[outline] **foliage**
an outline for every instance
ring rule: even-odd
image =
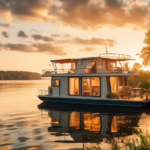
[[[113,144],[112,150],[121,150],[120,146],[119,148],[117,144],[115,144],[114,146]]]
[[[142,68],[142,65],[137,62],[136,62],[133,64],[133,68],[139,69]]]
[[[41,74],[32,72],[20,71],[0,71],[0,80],[36,80],[41,79]]]
[[[140,92],[142,94],[146,93],[146,89],[142,88]]]
[[[149,140],[148,140],[150,137],[146,135],[147,136],[144,136],[141,130],[142,129],[136,128],[138,129],[134,129],[138,137],[140,137],[141,143],[140,148],[143,150],[149,150],[150,148]]]
[[[140,82],[147,81],[150,79],[150,71],[146,71],[140,70],[138,71],[139,75],[140,76],[130,76],[128,80],[128,84],[133,87],[137,87],[140,85],[138,85]]]
[[[142,88],[149,89],[150,83],[149,85],[148,81],[142,81],[139,87]]]
[[[116,98],[116,93],[108,93],[107,96],[107,98]]]
[[[100,150],[102,149],[98,146],[94,146],[93,148],[88,148],[87,146],[86,150]]]
[[[141,59],[142,57],[143,59],[143,63],[141,64],[145,65],[143,66],[150,65],[150,58],[149,60],[150,56],[150,30],[149,30],[145,33],[146,39],[145,37],[144,43],[148,46],[144,47],[143,46],[143,50],[142,48],[140,55],[139,53]]]
[[[135,128],[131,129],[133,130],[135,134],[134,137],[135,138],[132,138],[126,139],[125,146],[121,147],[116,143],[114,144],[112,144],[112,148],[109,150],[119,150],[123,149],[128,150],[148,150],[150,149],[150,145],[149,140],[150,140],[150,136],[146,134],[145,136],[140,128],[133,127]],[[101,150],[100,145],[100,143],[98,146],[90,148],[87,147],[86,150]]]

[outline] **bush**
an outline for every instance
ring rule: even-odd
[[[117,94],[115,93],[108,93],[107,96],[107,98],[116,98]]]

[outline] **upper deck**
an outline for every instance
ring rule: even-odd
[[[83,75],[87,75],[91,74],[96,76],[99,75],[115,75],[136,75],[137,73],[137,69],[128,67],[128,61],[132,60],[136,60],[135,59],[131,59],[131,56],[122,54],[106,53],[107,54],[102,54],[98,57],[90,57],[84,58],[70,59],[52,60],[51,61],[52,64],[54,69],[51,69],[43,70],[42,75],[43,77],[54,76],[60,76],[61,73],[61,76],[73,76],[74,74],[78,74],[78,76]]]

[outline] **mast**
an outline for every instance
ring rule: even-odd
[[[105,45],[106,45],[106,55],[108,53],[107,48],[107,41]]]

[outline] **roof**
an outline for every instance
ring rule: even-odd
[[[76,60],[87,60],[100,59],[102,57],[88,57],[84,58],[80,58],[66,59],[52,60],[51,61],[51,62],[60,63],[71,63]]]
[[[111,58],[97,57],[87,57],[83,58],[79,58],[67,59],[51,60],[51,62],[60,63],[72,63],[73,61],[82,60],[89,60],[102,59],[107,59],[108,60],[109,59],[110,60],[123,61],[135,60],[136,59],[124,58]]]

